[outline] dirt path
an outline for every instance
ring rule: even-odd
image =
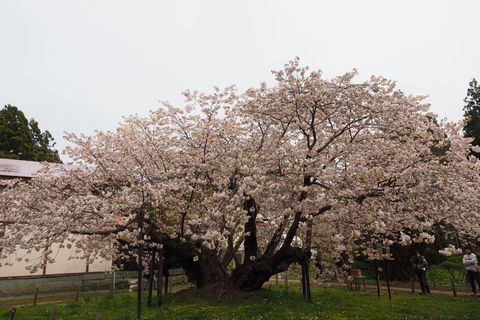
[[[312,281],[312,285],[317,285],[331,287],[348,289],[347,288],[346,284],[341,283],[337,282],[331,282],[319,283]],[[403,287],[392,285],[390,287],[392,293],[394,292],[411,293],[412,291],[410,287]],[[451,296],[453,297],[453,294],[451,290],[443,289],[431,289],[431,294],[435,294]],[[466,297],[471,295],[471,291],[459,290],[457,288],[457,295]],[[376,285],[366,284],[366,291],[377,291]],[[380,286],[381,293],[386,294],[388,290],[386,284],[382,283]],[[300,284],[300,280],[288,280],[289,283],[296,284]],[[415,294],[421,294],[421,289],[416,286],[415,290]],[[284,279],[279,279],[278,285],[284,285]],[[276,284],[276,280],[270,280],[268,284]]]

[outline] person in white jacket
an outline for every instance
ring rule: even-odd
[[[472,296],[477,296],[476,284],[474,283],[476,282],[480,289],[480,274],[477,269],[478,262],[477,257],[472,251],[471,247],[466,247],[464,251],[466,253],[465,254],[462,261],[467,271],[467,277],[472,289]]]

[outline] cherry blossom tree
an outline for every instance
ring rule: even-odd
[[[264,83],[241,94],[232,87],[222,90],[216,88],[210,95],[186,91],[186,106],[179,108],[166,103],[145,118],[134,116],[126,118],[115,132],[99,132],[92,136],[67,135],[74,146],[66,151],[77,164],[60,175],[42,175],[27,183],[18,182],[0,195],[7,206],[4,220],[9,223],[2,241],[1,259],[15,251],[18,246],[41,252],[54,242],[77,247],[87,260],[100,256],[114,259],[127,252],[146,264],[142,257],[162,250],[165,268],[182,267],[190,280],[199,287],[214,285],[248,291],[259,289],[271,276],[284,271],[294,262],[307,267],[312,247],[339,258],[346,253],[377,257],[376,245],[390,246],[394,243],[433,242],[432,225],[439,222],[451,225],[463,237],[477,236],[479,195],[475,188],[478,180],[478,160],[467,158],[470,145],[460,134],[460,128],[454,124],[437,121],[422,97],[408,96],[395,89],[395,82],[375,76],[364,82],[354,82],[355,70],[330,80],[322,78],[321,72],[299,66],[296,58],[274,74],[277,83],[270,87]],[[41,267],[45,260],[39,259],[31,268]]]

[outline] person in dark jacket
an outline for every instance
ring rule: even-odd
[[[428,284],[427,277],[426,269],[428,265],[427,260],[423,257],[419,251],[416,251],[414,256],[413,256],[411,261],[413,266],[414,272],[416,275],[420,284],[421,290],[422,290],[422,294],[430,294],[430,289]]]

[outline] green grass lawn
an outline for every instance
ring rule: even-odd
[[[330,319],[480,319],[480,300],[476,298],[455,298],[447,296],[414,296],[406,294],[393,294],[391,302],[384,293],[379,299],[374,292],[358,293],[343,289],[325,288],[318,286],[313,287],[313,304],[303,303],[300,286],[290,285],[287,292],[283,286],[270,285],[257,292],[238,295],[233,298],[226,298],[221,301],[204,298],[194,291],[169,294],[165,299],[165,304],[161,307],[144,308],[143,319],[177,319],[181,320],[222,319]],[[56,303],[57,319],[94,319],[97,313],[101,314],[101,320],[113,319],[120,320],[135,319],[135,308],[136,304],[135,293],[110,296],[87,298],[76,303],[72,302]],[[15,319],[50,319],[51,304],[18,307]],[[0,319],[10,319],[8,313],[10,309],[4,302],[0,310]]]

